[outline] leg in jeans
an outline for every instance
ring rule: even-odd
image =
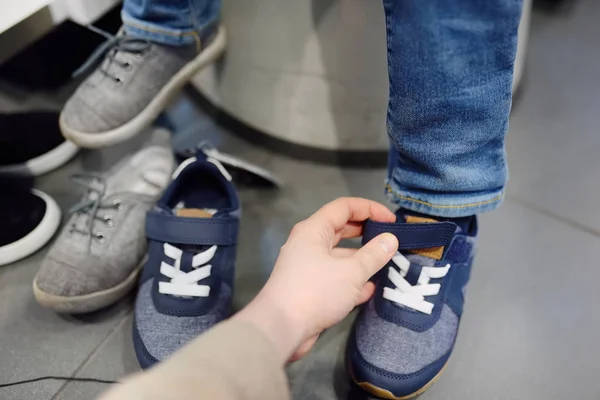
[[[124,30],[118,37],[111,38],[97,51],[90,58],[83,68],[99,64],[98,68],[83,82],[64,107],[60,117],[60,125],[63,135],[79,146],[96,148],[113,145],[136,135],[153,122],[178,92],[193,76],[220,56],[225,49],[226,37],[224,29],[218,25],[220,13],[220,0],[125,0],[122,11]]]
[[[384,4],[386,13],[390,88],[388,115],[388,131],[391,141],[388,169],[387,192],[392,200],[403,208],[436,216],[451,217],[467,216],[493,209],[501,203],[507,175],[505,159],[504,140],[508,127],[514,62],[522,0],[441,0],[422,2],[410,0],[385,0]]]
[[[196,43],[204,29],[217,22],[219,18],[221,4],[220,0],[124,0],[122,12],[122,18],[127,33],[136,37],[143,38],[166,45],[187,45]]]
[[[453,349],[463,308],[465,291],[469,279],[477,233],[476,214],[496,207],[501,203],[507,175],[504,144],[508,123],[521,0],[385,0],[390,87],[388,115],[388,131],[391,141],[386,191],[393,202],[399,205],[396,224],[366,223],[363,240],[368,240],[385,231],[394,233],[399,237],[400,251],[375,277],[377,288],[375,295],[363,308],[348,346],[348,356],[352,378],[363,389],[386,399],[406,399],[420,394],[432,384],[443,370]]]

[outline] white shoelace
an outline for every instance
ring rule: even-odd
[[[407,274],[410,267],[410,261],[398,251],[392,258],[393,263],[399,268],[400,273],[393,267],[389,267],[388,276],[395,288],[385,287],[383,293],[384,298],[425,314],[431,314],[433,307],[433,303],[426,301],[424,296],[433,296],[439,293],[441,287],[440,283],[430,284],[430,279],[437,279],[445,277],[449,270],[451,264],[448,264],[444,267],[422,267],[421,273],[418,280],[417,284],[413,286],[404,278]]]
[[[162,294],[166,294],[178,296],[199,297],[208,297],[210,293],[210,286],[206,285],[200,285],[199,281],[203,280],[211,275],[211,265],[207,264],[214,256],[218,246],[213,246],[203,252],[196,254],[192,259],[192,265],[195,269],[188,272],[181,271],[181,259],[183,254],[182,250],[165,242],[164,247],[164,254],[176,261],[173,266],[165,262],[161,263],[160,270],[161,274],[171,279],[170,282],[159,282],[158,291]]]

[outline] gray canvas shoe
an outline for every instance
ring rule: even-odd
[[[146,240],[144,229],[146,212],[151,208],[169,182],[174,166],[173,154],[169,142],[169,133],[162,129],[156,131],[152,141],[138,152],[124,159],[104,175],[82,174],[74,176],[75,181],[85,187],[86,191],[79,202],[71,210],[72,215],[48,253],[33,283],[34,295],[40,305],[65,313],[83,313],[98,310],[115,302],[128,293],[134,286],[146,252]]]
[[[115,37],[110,37],[107,42],[96,51],[81,69],[93,65],[98,58],[105,57],[98,67],[79,87],[66,104],[60,116],[60,127],[64,136],[81,147],[96,148],[108,146],[121,142],[134,136],[150,125],[167,105],[172,97],[201,69],[219,57],[224,52],[226,41],[226,34],[223,27],[215,26],[208,29],[201,35],[198,45],[176,47],[161,45],[121,33]]]

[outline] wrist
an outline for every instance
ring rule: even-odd
[[[302,343],[305,338],[305,332],[301,325],[296,320],[291,312],[278,304],[265,293],[261,292],[257,297],[232,318],[243,321],[252,325],[259,329],[274,347],[282,364],[286,362],[294,352]]]

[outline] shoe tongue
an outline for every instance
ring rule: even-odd
[[[411,223],[427,223],[438,222],[441,220],[435,219],[436,217],[431,216],[401,209],[398,209],[396,212],[397,222],[402,223],[400,222]]]
[[[413,263],[416,263],[425,266],[434,264],[436,260],[441,260],[444,250],[444,246],[437,246],[439,247],[434,247],[419,249],[407,250],[407,259]],[[408,213],[403,210],[398,210],[396,213],[397,219],[397,223],[402,223],[402,222],[411,224],[432,223],[440,222],[440,221],[429,216],[426,216],[415,213]]]
[[[162,210],[169,213],[180,217],[193,218],[218,218],[228,213],[212,208],[197,208],[189,207],[182,202],[178,202],[172,210],[166,209]]]
[[[416,212],[400,209],[396,211],[397,222],[416,223],[448,222],[454,223],[457,227],[456,233],[464,232],[468,232],[469,228],[473,221],[474,216],[470,216],[454,218],[436,217],[428,215],[422,214]]]
[[[180,217],[201,218],[212,218],[216,211],[217,210],[208,209],[186,208],[182,208],[175,210],[175,215]]]

